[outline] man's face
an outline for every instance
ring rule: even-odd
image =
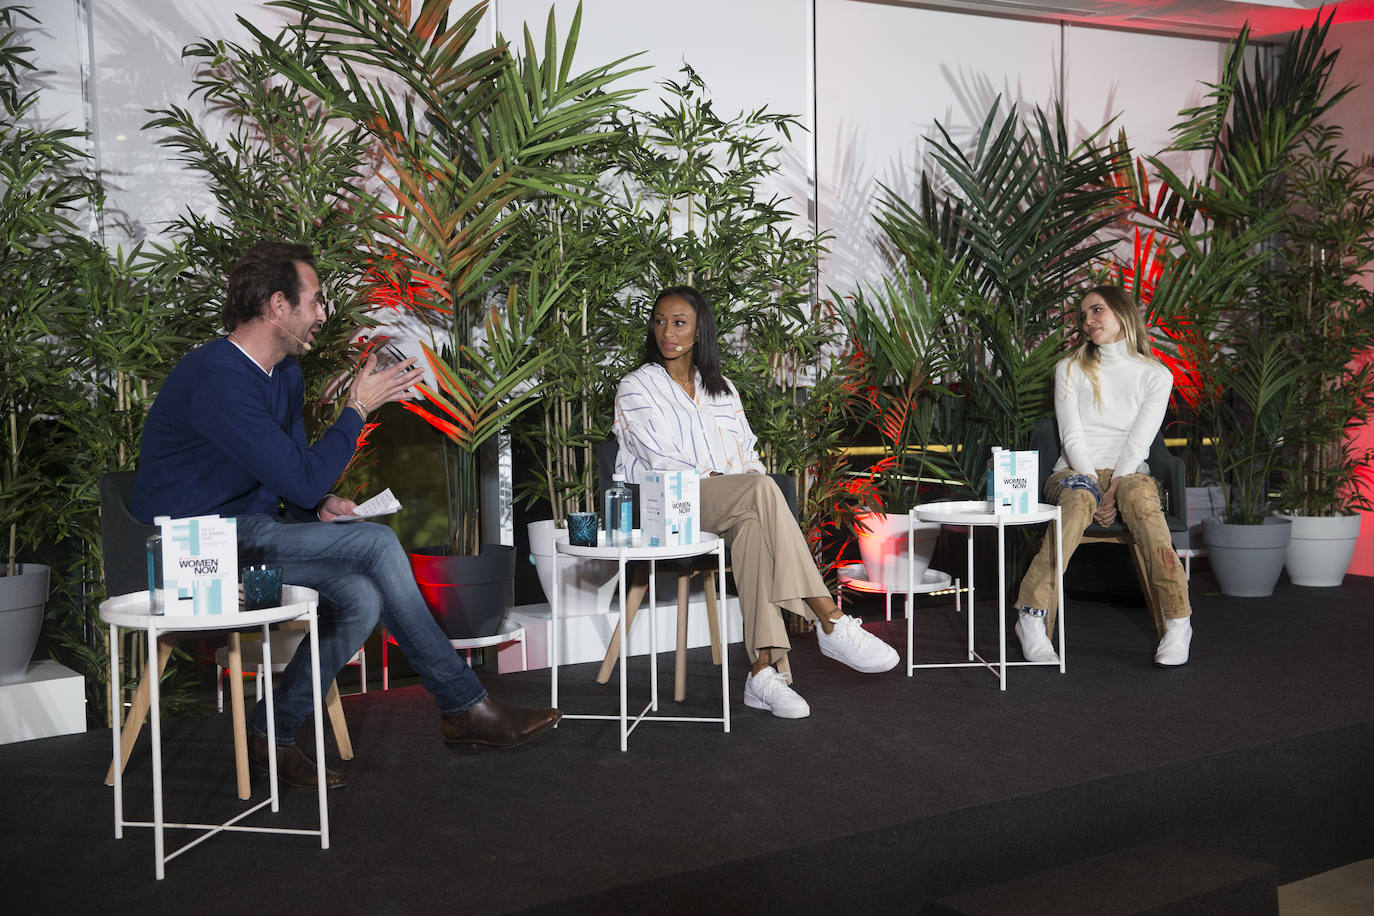
[[[300,282],[298,303],[294,307],[287,303],[288,310],[282,325],[289,335],[284,342],[289,355],[302,356],[309,349],[302,342],[313,342],[314,336],[326,319],[325,301],[316,271],[310,266],[301,262],[295,262]]]

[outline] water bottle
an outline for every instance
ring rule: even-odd
[[[606,536],[605,545],[613,547],[631,546],[633,525],[633,494],[625,482],[623,473],[614,473],[612,486],[605,491],[604,500],[604,513]]]
[[[160,534],[153,534],[146,539],[148,586],[150,605],[149,609],[151,614],[158,615],[165,613],[164,601],[164,589],[162,561],[162,539]]]

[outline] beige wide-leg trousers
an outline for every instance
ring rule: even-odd
[[[1160,505],[1156,480],[1148,474],[1132,474],[1121,478],[1117,486],[1116,499],[1118,513],[1140,547],[1145,560],[1148,581],[1166,618],[1183,618],[1191,615],[1187,581],[1173,545]],[[1052,474],[1045,486],[1045,499],[1061,506],[1063,527],[1062,542],[1065,568],[1077,547],[1099,504],[1088,490],[1061,487],[1060,482],[1077,472],[1066,469]],[[1057,598],[1053,540],[1046,536],[1020,585],[1016,606],[1044,610],[1047,632],[1052,636],[1058,603]],[[1112,469],[1098,470],[1098,481],[1101,491],[1105,491],[1112,481]]]
[[[815,617],[804,599],[830,596],[808,548],[807,543],[780,490],[771,478],[757,473],[703,477],[700,481],[701,529],[722,535],[730,549],[732,568],[742,613],[744,642],[752,663],[761,649],[768,648],[775,665],[791,647],[781,613],[782,608],[810,620]]]

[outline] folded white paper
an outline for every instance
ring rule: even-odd
[[[355,517],[364,518],[380,516],[395,513],[403,507],[388,487],[387,489],[358,505],[355,510]]]

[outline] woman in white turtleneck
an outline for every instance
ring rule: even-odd
[[[1069,561],[1089,523],[1112,524],[1118,513],[1142,549],[1147,565],[1148,586],[1156,592],[1166,620],[1166,631],[1156,650],[1155,663],[1162,666],[1180,666],[1188,661],[1191,636],[1190,609],[1186,578],[1176,556],[1160,506],[1157,486],[1146,463],[1149,447],[1162,425],[1173,381],[1170,371],[1151,353],[1147,330],[1133,297],[1118,286],[1098,286],[1084,296],[1080,308],[1083,343],[1055,367],[1055,409],[1061,443],[1061,456],[1045,487],[1045,498],[1062,509],[1064,563]],[[1032,661],[1058,660],[1048,634],[1048,609],[1057,605],[1053,541],[1046,539],[1023,579],[1017,599],[1018,619],[1016,630],[1026,659]]]

